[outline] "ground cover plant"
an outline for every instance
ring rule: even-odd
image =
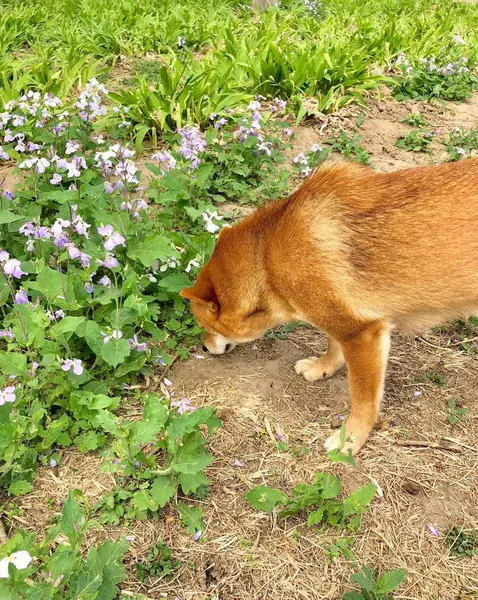
[[[219,229],[269,198],[280,198],[331,154],[384,170],[441,160],[462,160],[477,153],[476,68],[478,9],[471,4],[449,1],[374,0],[370,3],[285,0],[256,15],[248,4],[234,0],[142,2],[4,0],[0,7],[0,512],[8,538],[0,538],[0,586],[2,598],[217,598],[295,597],[290,580],[309,595],[339,599],[451,597],[472,593],[477,523],[474,477],[476,430],[474,318],[426,334],[422,341],[401,342],[391,361],[389,419],[384,420],[354,471],[352,457],[321,451],[324,430],[345,422],[345,380],[339,375],[321,388],[289,378],[290,365],[317,344],[317,333],[295,322],[269,333],[265,340],[213,362],[199,351],[200,333],[178,290],[189,285],[212,250]],[[378,103],[386,110],[374,115],[375,92],[396,98]],[[408,360],[418,367],[402,378],[399,365]],[[420,415],[420,425],[406,411],[411,402]],[[395,129],[379,129],[392,114]],[[468,511],[466,529],[461,524],[461,509]]]

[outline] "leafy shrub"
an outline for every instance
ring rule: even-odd
[[[119,595],[118,585],[127,577],[123,564],[123,558],[128,549],[126,541],[104,541],[96,547],[90,548],[86,557],[82,556],[82,544],[86,531],[92,524],[76,499],[74,493],[70,492],[68,499],[65,503],[59,523],[49,530],[41,541],[36,542],[32,533],[18,532],[0,548],[0,596],[5,600],[48,598],[52,600],[86,598],[93,600],[112,600]],[[67,543],[59,541],[62,536],[66,537]]]
[[[463,127],[455,127],[449,135],[445,143],[446,148],[448,155],[450,161],[457,161],[472,155],[473,152],[478,150],[478,130],[467,130]]]
[[[180,561],[174,559],[171,548],[166,544],[160,540],[157,544],[153,545],[144,559],[136,564],[136,576],[140,582],[147,583],[150,578],[159,579],[171,575],[174,571],[178,569],[180,565]]]
[[[398,139],[395,144],[398,147],[410,152],[429,152],[429,147],[433,140],[433,133],[427,130],[420,129],[418,130],[414,130]]]
[[[156,363],[165,364],[174,356],[186,356],[200,331],[179,293],[209,255],[222,221],[211,201],[239,195],[249,187],[258,193],[273,175],[287,136],[267,136],[257,102],[251,114],[229,121],[217,115],[205,133],[190,125],[168,136],[169,146],[152,156],[148,168],[155,177],[144,182],[134,160],[134,151],[122,142],[130,130],[126,109],[106,109],[107,90],[94,79],[77,99],[65,105],[55,96],[31,91],[18,101],[9,101],[1,114],[2,130],[0,161],[16,161],[23,180],[16,190],[0,189],[2,240],[0,278],[0,305],[4,314],[0,337],[0,450],[2,481],[12,495],[29,492],[39,459],[45,463],[54,446],[65,447],[75,444],[82,452],[104,447],[108,435],[102,430],[99,415],[117,408],[129,380],[140,372],[148,372]],[[282,174],[270,191],[279,189],[285,180]]]
[[[401,72],[394,89],[394,94],[397,100],[420,99],[428,100],[434,98],[446,100],[464,101],[472,95],[473,90],[478,89],[478,77],[476,73],[476,53],[471,50],[468,57],[463,55],[461,48],[456,46],[435,57],[421,58],[417,61],[407,59],[404,53],[400,54],[395,63]]]
[[[459,557],[470,557],[478,554],[478,532],[475,530],[465,530],[462,528],[452,527],[446,536],[446,543],[452,555]]]
[[[385,600],[391,597],[389,594],[395,590],[406,578],[407,572],[401,569],[398,569],[384,573],[376,581],[373,571],[365,565],[363,565],[360,573],[353,574],[351,580],[361,587],[361,593],[352,592],[348,592],[343,596],[343,600]]]
[[[353,530],[358,529],[362,512],[375,496],[376,488],[373,484],[366,484],[359,489],[353,492],[343,500],[338,499],[342,489],[341,481],[335,476],[330,474],[318,472],[312,484],[301,483],[294,487],[291,497],[279,490],[258,485],[247,493],[246,498],[254,508],[270,513],[278,506],[282,507],[278,514],[279,519],[299,514],[304,511],[307,513],[307,526],[315,525],[344,527]]]

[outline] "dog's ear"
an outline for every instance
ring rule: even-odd
[[[214,288],[211,283],[205,284],[205,282],[197,282],[190,288],[185,288],[180,291],[180,296],[191,301],[199,304],[208,309],[212,313],[216,315],[219,313],[219,303]]]

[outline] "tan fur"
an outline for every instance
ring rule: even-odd
[[[316,172],[289,198],[269,203],[234,227],[222,230],[210,261],[205,265],[193,287],[182,291],[183,297],[191,299],[193,312],[205,332],[205,344],[212,352],[223,353],[227,344],[254,340],[272,327],[293,320],[307,321],[329,334],[329,349],[325,357],[299,360],[295,370],[311,381],[330,376],[347,362],[352,410],[345,430],[353,441],[345,446],[356,453],[365,441],[377,418],[383,387],[391,327],[410,330],[471,313],[478,305],[478,159],[383,174],[376,173],[364,166],[342,163],[325,166]],[[337,447],[339,440],[337,434],[326,441],[326,448]]]

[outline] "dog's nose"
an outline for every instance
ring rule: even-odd
[[[202,347],[202,351],[204,352],[208,352],[208,348],[203,344]]]

